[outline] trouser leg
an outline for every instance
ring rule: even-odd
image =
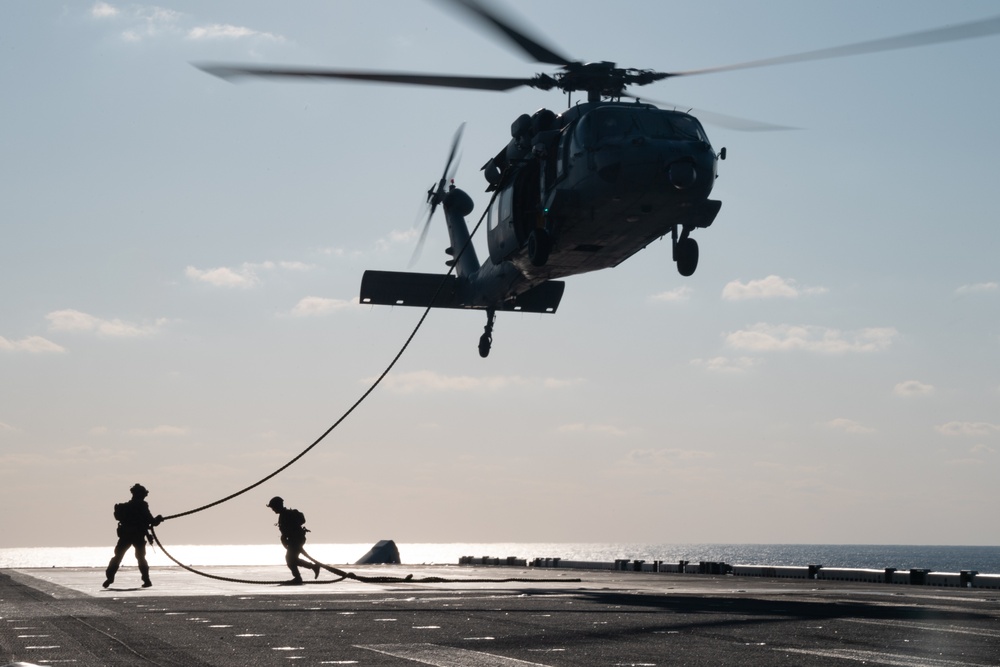
[[[108,565],[106,572],[106,586],[114,581],[114,577],[120,566],[121,561],[124,555],[132,544],[126,539],[120,538],[117,543],[114,550],[114,554]]]
[[[290,543],[286,544],[286,564],[290,570],[295,580],[301,580],[301,575],[299,571],[299,567],[304,567],[311,570],[314,566],[300,557],[304,543]]]
[[[293,547],[289,546],[286,552],[286,564],[291,572],[293,577],[293,579],[300,580],[301,576],[298,568],[301,562],[301,561],[298,557],[298,550]]]
[[[134,545],[138,567],[143,583],[147,585],[151,585],[149,574],[149,567],[145,557],[145,542],[144,538],[140,538]]]

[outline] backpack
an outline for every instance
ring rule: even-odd
[[[294,527],[299,529],[303,528],[306,520],[304,515],[301,511],[294,509],[289,509],[288,514],[289,524]]]
[[[282,514],[279,525],[282,535],[298,537],[304,537],[305,533],[309,531],[304,526],[306,520],[304,515],[301,511],[291,508],[286,508]]]
[[[128,520],[130,512],[128,503],[116,503],[114,506],[114,510],[113,514],[115,519],[120,522],[124,522]]]

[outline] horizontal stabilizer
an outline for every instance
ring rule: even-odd
[[[436,307],[454,308],[463,307],[455,302],[455,290],[457,278],[451,275],[429,274],[419,273],[374,271],[370,270],[364,272],[361,285],[360,302],[363,304],[426,307],[432,304]]]
[[[489,306],[471,302],[467,295],[459,294],[459,279],[452,275],[380,271],[369,270],[364,272],[361,285],[360,300],[361,304],[468,309],[485,309]],[[537,313],[555,313],[565,288],[562,281],[550,281],[538,285],[528,291],[497,304],[489,305],[498,310]]]
[[[514,298],[510,304],[503,309],[508,310],[514,310],[519,312],[538,313],[555,313],[564,292],[565,283],[561,281],[548,281],[538,285]]]

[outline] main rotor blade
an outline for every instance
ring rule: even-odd
[[[1000,33],[1000,16],[985,19],[891,37],[871,40],[843,46],[820,49],[801,53],[717,67],[671,73],[670,76],[682,76],[703,74],[835,58],[894,50],[934,44],[989,36]]]
[[[514,21],[508,17],[501,17],[495,9],[491,10],[486,8],[479,0],[447,0],[448,3],[462,7],[487,26],[499,32],[537,62],[563,66],[571,64],[572,61],[549,47],[542,44],[538,38],[529,36],[526,29],[514,26]]]
[[[654,100],[649,98],[627,94],[623,96],[664,107],[672,107],[676,109],[683,110],[697,118],[702,122],[729,129],[748,132],[781,131],[795,130],[800,128],[777,125],[769,123],[697,109],[675,104],[670,102]]]
[[[262,66],[251,66],[205,63],[193,63],[195,67],[220,78],[230,80],[248,77],[287,79],[339,79],[394,84],[401,84],[498,91],[506,91],[522,86],[532,86],[536,79],[485,77],[383,72],[340,70],[266,65]]]

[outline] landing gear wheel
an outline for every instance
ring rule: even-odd
[[[686,277],[693,275],[698,265],[699,253],[698,243],[693,239],[689,237],[678,240],[676,247],[675,254],[678,273]]]
[[[527,245],[528,256],[532,264],[537,267],[544,266],[548,260],[552,245],[551,238],[546,230],[542,228],[536,228],[529,234]]]

